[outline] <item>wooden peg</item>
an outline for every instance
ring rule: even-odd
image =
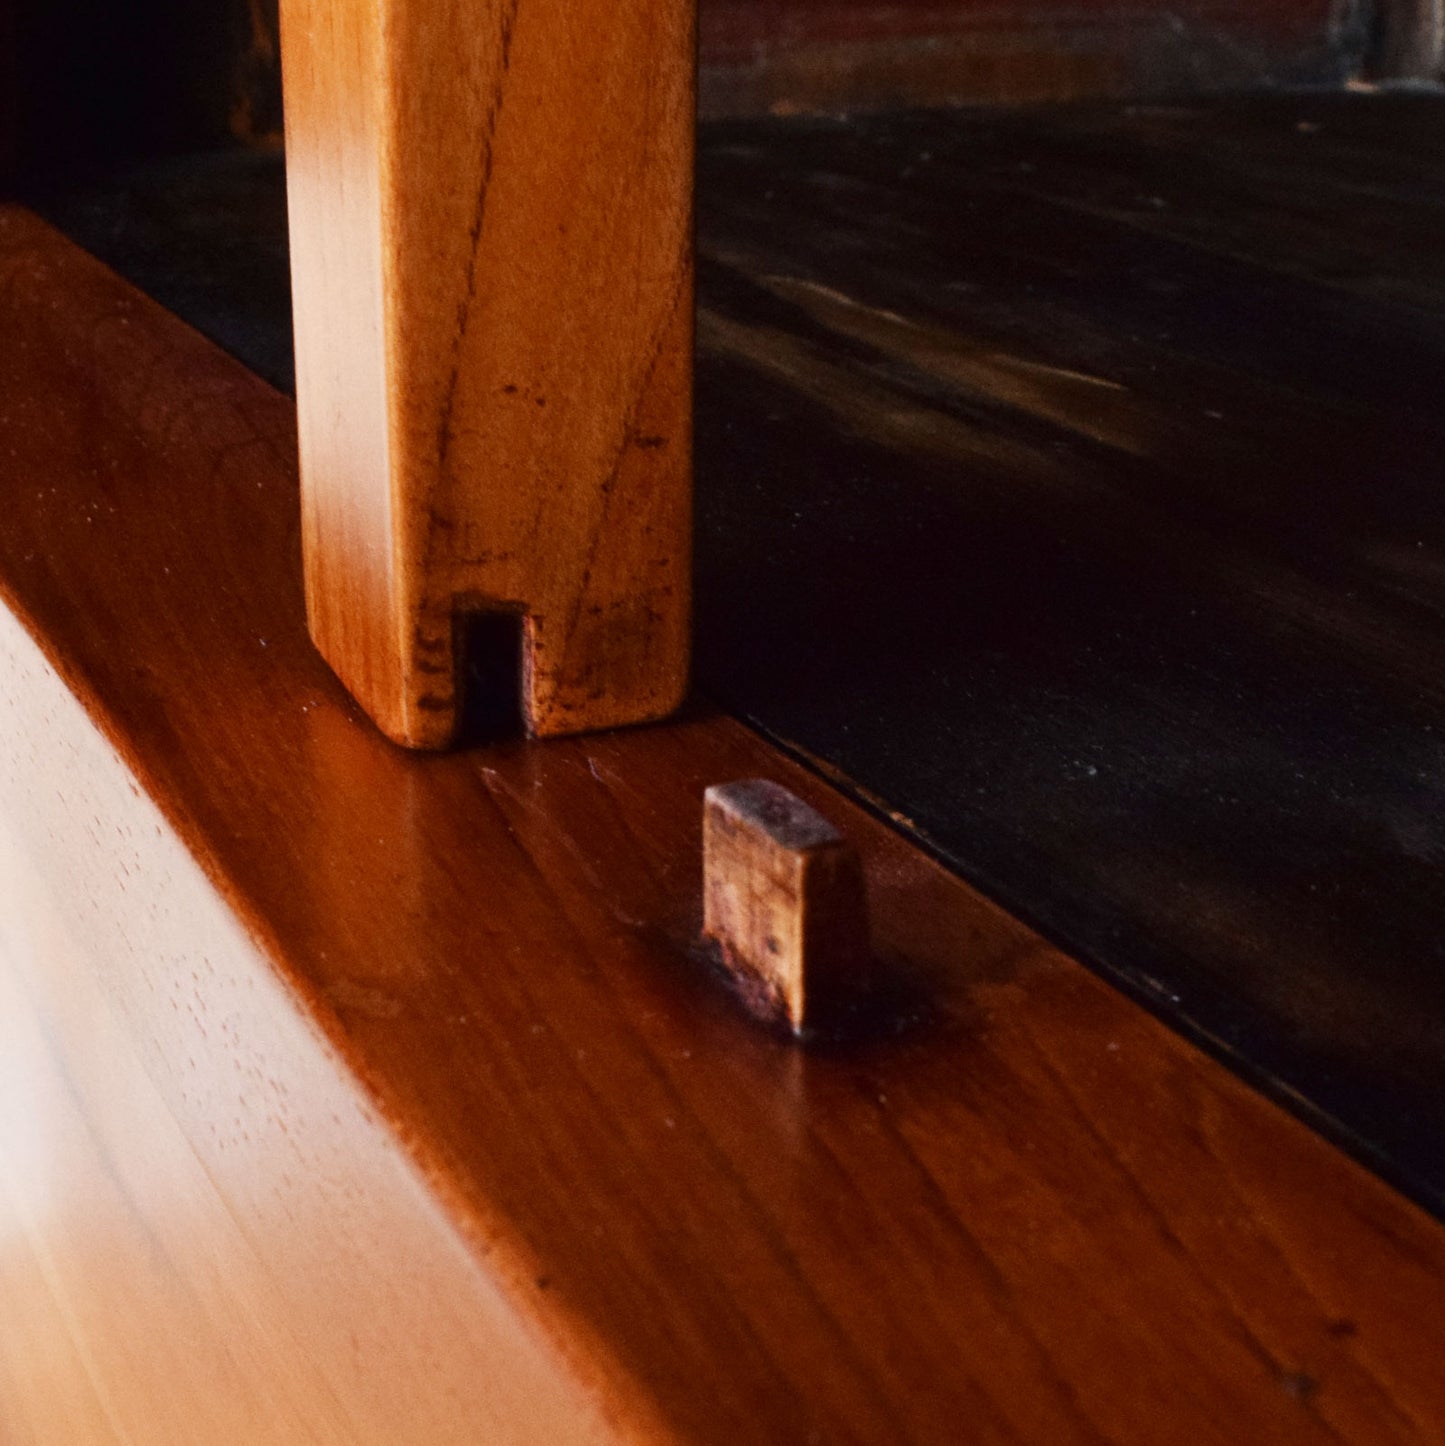
[[[695,0],[282,0],[306,592],[313,641],[385,733],[411,747],[444,747],[456,733],[460,708],[458,620],[478,611],[514,614],[522,634],[524,723],[533,736],[581,731],[659,718],[679,704],[686,684],[690,619],[692,219]]]
[[[832,1018],[864,989],[871,966],[863,876],[856,851],[824,817],[781,786],[764,780],[749,780],[707,789],[704,818],[704,933],[716,943],[751,1007],[761,1014],[783,1020],[798,1034]]]

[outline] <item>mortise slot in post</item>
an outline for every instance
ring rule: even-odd
[[[750,1008],[760,1015],[785,1022],[797,1035],[833,1021],[867,988],[872,970],[863,875],[857,851],[825,818],[780,785],[763,780],[749,780],[707,789],[704,816],[704,934],[715,943]]]
[[[517,611],[496,609],[458,613],[453,627],[460,670],[459,723],[456,742],[463,747],[521,735],[526,730],[523,708],[525,618]]]

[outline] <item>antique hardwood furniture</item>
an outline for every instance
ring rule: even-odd
[[[287,397],[280,162],[241,154],[162,163],[43,192],[0,211],[0,1150],[0,1442],[598,1441],[1434,1441],[1445,1426],[1445,1238],[1430,1127],[1438,818],[1438,510],[1430,505],[1444,308],[1433,270],[1435,98],[1282,100],[1030,115],[740,122],[708,132],[702,151],[698,602],[703,683],[789,750],[700,697],[679,719],[640,729],[411,754],[381,736],[307,638],[296,409]],[[817,807],[857,846],[869,898],[876,1010],[804,1046],[739,1009],[702,941],[704,790],[742,777],[774,780]],[[979,894],[940,854],[1090,954],[1093,971]],[[144,292],[153,290],[282,385],[229,356]]]
[[[519,619],[523,636],[522,711],[530,734],[549,735],[647,721],[675,710],[686,688],[690,617],[692,258],[695,0],[623,4],[388,0],[375,7],[287,0],[283,20],[305,556],[312,638],[387,734],[413,747],[447,745],[461,726],[464,617],[499,612]]]

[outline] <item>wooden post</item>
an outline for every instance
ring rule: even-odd
[[[473,612],[508,612],[522,620],[524,724],[534,736],[581,731],[659,718],[678,705],[686,684],[690,618],[692,255],[696,0],[283,0],[282,15],[307,599],[313,641],[386,734],[410,747],[444,747],[455,735],[460,707],[458,620]]]

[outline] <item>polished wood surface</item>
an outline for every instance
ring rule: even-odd
[[[593,1400],[542,1344],[459,1233],[382,1118],[153,805],[14,619],[0,617],[0,720],[0,1296],[0,1441],[6,1446],[204,1446],[565,1440],[610,1437]]]
[[[595,1424],[629,1438],[707,1441],[1429,1441],[1445,1430],[1445,1234],[1436,1222],[744,728],[706,712],[658,729],[418,757],[387,745],[312,652],[304,628],[291,405],[23,212],[0,210],[1,591],[6,601],[3,784],[7,835],[6,1026],[32,1042],[7,1051],[4,1160],[26,1185],[0,1230],[3,1279],[20,1282],[24,1330],[0,1329],[0,1420],[71,1410],[79,1432],[121,1400],[132,1439],[225,1440],[223,1413],[274,1392],[342,1439],[384,1411],[391,1441],[424,1440],[445,1409],[481,1420],[489,1391],[515,1391],[490,1417],[552,1441]],[[877,1038],[812,1052],[758,1030],[719,989],[699,953],[701,800],[707,784],[760,775],[785,785],[832,817],[861,848],[880,957],[913,983],[914,1006]],[[67,1128],[11,1103],[55,1091],[58,1072],[85,1083],[63,1093],[98,1143],[61,1171]],[[207,1199],[176,1225],[177,1177]],[[130,1229],[86,1237],[112,1210]],[[72,949],[38,935],[51,915]],[[242,1343],[220,1365],[223,1327]],[[208,1382],[225,1398],[206,1425]]]
[[[1445,428],[1435,397],[1445,368],[1445,94],[1243,96],[1192,105],[1109,106],[742,124],[708,130],[701,152],[698,676],[722,703],[875,796],[963,873],[1316,1117],[1337,1138],[1445,1216],[1445,515],[1439,487]]]
[[[1198,104],[757,121],[704,128],[700,158],[701,339],[698,420],[698,681],[716,700],[874,800],[972,879],[1299,1109],[1445,1216],[1445,839],[1445,517],[1438,500],[1445,439],[1434,379],[1445,372],[1440,94],[1240,96]],[[48,202],[62,227],[283,388],[292,374],[282,158],[229,153],[128,169]]]
[[[418,748],[451,743],[461,722],[466,617],[494,613],[519,620],[523,717],[532,735],[574,732],[657,718],[677,708],[686,686],[690,615],[692,250],[695,0],[488,0],[388,0],[376,7],[287,0],[282,17],[307,597],[312,634],[322,653],[390,738]]]

